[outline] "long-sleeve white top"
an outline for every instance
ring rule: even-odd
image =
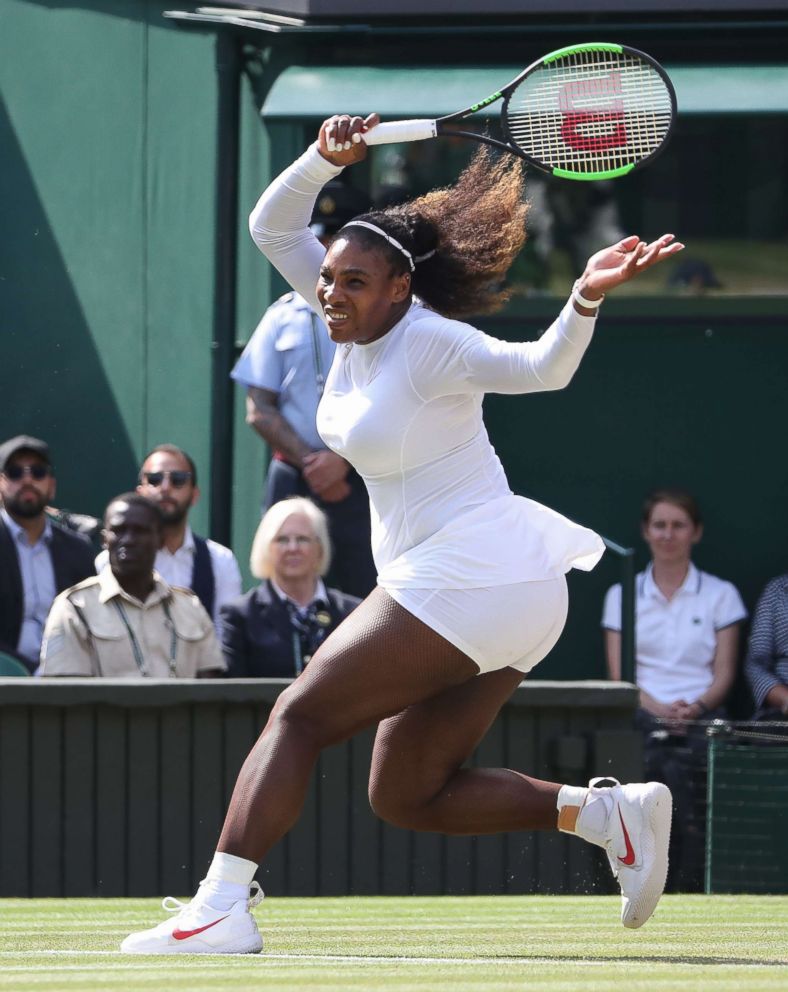
[[[485,392],[522,393],[562,388],[568,384],[591,339],[595,318],[578,315],[570,301],[539,341],[514,343],[497,340],[466,323],[442,317],[415,299],[407,313],[386,335],[370,343],[338,346],[318,411],[317,426],[323,441],[355,466],[367,485],[372,511],[372,546],[381,586],[393,588],[474,588],[556,577],[572,567],[592,568],[604,548],[598,536],[535,502],[513,495],[482,421],[482,402]],[[256,244],[296,290],[319,310],[315,289],[325,251],[308,229],[313,203],[322,186],[341,171],[324,160],[314,145],[266,190],[251,215],[249,227]]]

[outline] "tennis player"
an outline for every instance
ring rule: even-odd
[[[593,779],[588,788],[541,781],[514,769],[462,768],[521,679],[554,647],[566,620],[566,571],[592,568],[604,550],[599,536],[535,502],[513,495],[481,420],[485,392],[520,393],[565,388],[590,342],[603,295],[684,247],[667,234],[648,245],[634,235],[592,256],[558,318],[538,342],[508,343],[487,336],[459,318],[493,311],[505,301],[502,280],[525,240],[521,163],[479,152],[454,187],[349,222],[325,251],[308,228],[313,204],[323,185],[367,154],[362,134],[379,120],[341,115],[323,122],[316,142],[264,192],[249,221],[255,243],[298,292],[323,315],[337,350],[318,412],[318,429],[325,442],[360,471],[370,494],[378,586],[321,646],[306,669],[281,696],[239,775],[214,860],[195,897],[187,904],[164,900],[175,915],[155,928],[126,937],[121,950],[139,953],[257,953],[263,944],[251,910],[262,896],[253,876],[269,850],[296,823],[319,751],[379,722],[368,790],[375,813],[399,827],[461,835],[558,828],[605,848],[622,890],[622,924],[638,928],[650,917],[664,888],[671,812],[671,793],[658,783],[620,785],[613,779]]]

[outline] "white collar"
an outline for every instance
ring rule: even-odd
[[[310,603],[304,606],[298,603],[290,597],[281,589],[273,578],[269,580],[273,589],[280,600],[284,602],[288,601],[294,604],[298,610],[304,610],[316,602],[321,601],[327,604],[329,602],[326,588],[321,577],[317,577],[315,591]]]
[[[674,597],[681,594],[695,595],[700,591],[701,573],[690,560],[686,577],[674,594]],[[664,600],[666,598],[655,582],[653,574],[653,562],[650,562],[643,574],[641,589],[641,595],[651,597],[657,597]]]
[[[128,593],[121,587],[108,563],[106,567],[100,570],[97,577],[99,588],[99,602],[103,605],[113,598],[118,597],[122,598],[136,606],[146,609],[172,597],[171,588],[155,569],[152,573],[154,584],[154,588],[143,603]]]
[[[165,553],[173,557],[185,552],[193,554],[195,550],[195,543],[193,533],[188,523],[184,533],[184,540],[180,547],[173,552],[169,551],[166,545],[162,545],[161,552]]]

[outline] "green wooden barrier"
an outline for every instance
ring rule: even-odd
[[[0,896],[140,896],[191,893],[210,862],[237,771],[287,680],[121,682],[114,680],[28,680],[0,678]],[[520,833],[490,837],[450,838],[395,829],[377,821],[367,805],[367,781],[373,732],[369,732],[323,753],[300,822],[275,850],[257,877],[270,894],[297,895],[571,892],[610,891],[611,880],[597,850],[559,833]],[[640,778],[639,739],[630,728],[638,691],[624,684],[597,682],[533,682],[518,688],[472,759],[475,764],[511,766],[548,779],[584,783],[591,774],[610,774],[626,780]]]

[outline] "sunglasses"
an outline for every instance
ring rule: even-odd
[[[147,484],[155,488],[160,488],[166,477],[174,488],[179,489],[189,484],[192,480],[192,473],[184,470],[173,470],[171,471],[164,471],[148,472],[142,473],[142,481]]]
[[[51,467],[39,464],[32,465],[12,465],[5,468],[3,473],[10,481],[17,482],[21,480],[27,475],[37,481],[41,481],[47,478],[51,473]]]

